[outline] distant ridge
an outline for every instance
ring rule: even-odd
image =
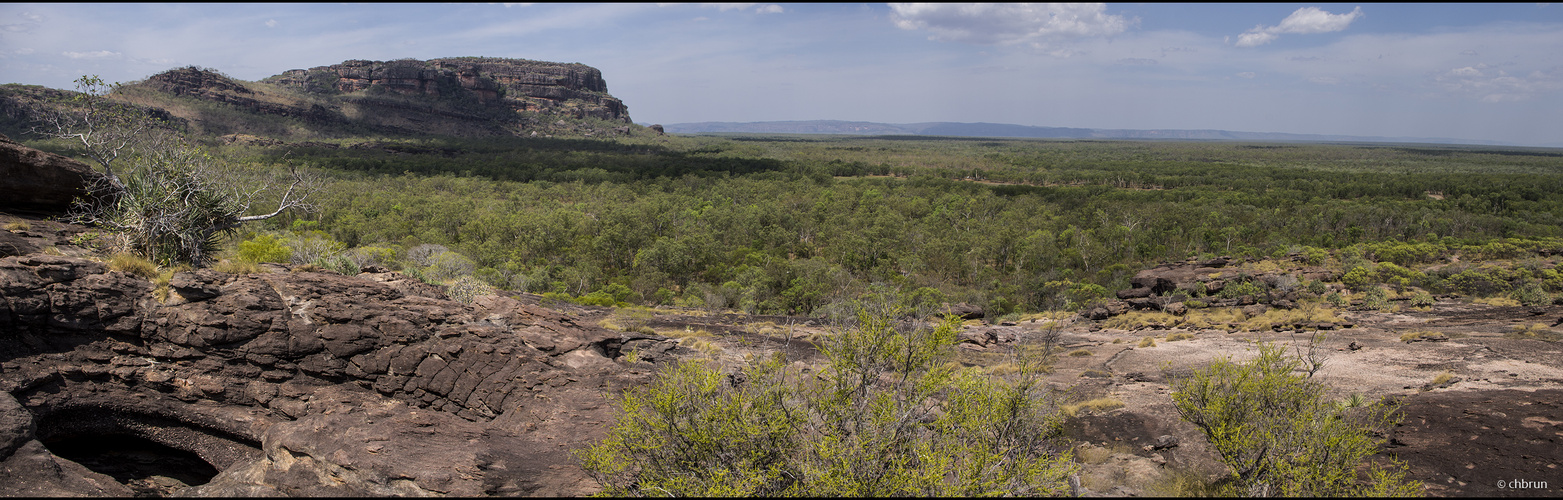
[[[805,134],[878,135],[918,135],[939,136],[1088,139],[1160,139],[1183,140],[1274,141],[1420,143],[1513,146],[1528,146],[1523,144],[1466,139],[1302,134],[1214,130],[1138,129],[1100,129],[1032,126],[990,123],[929,122],[904,124],[827,120],[806,121],[732,122],[705,122],[668,124],[663,127],[669,133],[770,133]]]

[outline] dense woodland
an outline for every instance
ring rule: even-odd
[[[642,136],[616,139],[418,139],[223,150],[232,160],[261,167],[292,161],[328,171],[329,186],[315,196],[319,212],[278,219],[240,239],[280,242],[311,240],[327,255],[414,272],[434,282],[471,274],[497,287],[578,300],[732,308],[754,313],[819,314],[833,311],[878,283],[908,291],[913,302],[970,302],[998,313],[1077,308],[1122,287],[1137,270],[1158,262],[1225,255],[1258,259],[1291,256],[1372,270],[1375,262],[1436,269],[1415,279],[1418,286],[1445,292],[1506,293],[1536,281],[1555,293],[1563,282],[1539,257],[1563,253],[1563,152],[1547,149],[1365,144],[1286,144],[817,136]],[[1432,266],[1461,260],[1510,259],[1526,271],[1479,279],[1483,286],[1460,288],[1467,264]]]

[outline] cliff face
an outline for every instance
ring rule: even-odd
[[[426,61],[411,60],[379,61],[353,60],[333,65],[291,70],[265,80],[278,85],[321,94],[374,92],[377,87],[391,93],[440,97],[469,95],[481,102],[505,105],[517,111],[537,111],[568,116],[630,122],[626,106],[620,100],[609,95],[600,71],[587,65],[496,58],[445,58]]]

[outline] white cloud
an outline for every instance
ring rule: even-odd
[[[1278,38],[1280,34],[1312,34],[1334,32],[1344,30],[1356,19],[1362,15],[1361,8],[1357,7],[1351,12],[1343,14],[1332,14],[1316,7],[1304,7],[1295,11],[1276,26],[1258,26],[1238,36],[1237,47],[1252,47],[1267,44]]]
[[[1450,69],[1432,77],[1434,84],[1448,91],[1473,97],[1483,102],[1502,102],[1526,100],[1539,93],[1563,89],[1563,67],[1555,67],[1545,71],[1533,71],[1523,76],[1514,76],[1495,66],[1484,64]]]
[[[1251,79],[1257,76],[1255,72],[1240,72],[1235,74],[1236,76],[1247,79]]]
[[[82,52],[65,51],[62,54],[71,59],[92,59],[115,58],[121,57],[122,53],[103,50],[98,51]]]
[[[1157,65],[1158,63],[1155,59],[1145,58],[1125,58],[1117,60],[1117,64],[1124,65],[1131,65],[1148,66]]]
[[[775,4],[735,3],[702,3],[701,7],[715,8],[723,12],[730,10],[749,10],[752,6],[755,12],[761,14],[766,14],[781,13],[785,11],[782,6]],[[661,5],[673,5],[671,4],[658,4]]]
[[[278,23],[275,19],[268,19],[264,24],[268,27],[276,27]]]
[[[1313,83],[1327,85],[1336,85],[1341,83],[1341,79],[1337,77],[1323,76],[1318,77],[1311,77],[1307,80]]]
[[[16,16],[16,20],[22,21],[20,23],[10,24],[0,24],[0,31],[10,32],[27,33],[38,27],[43,22],[43,17],[39,15],[28,12],[22,12]]]
[[[1116,35],[1125,31],[1130,23],[1122,16],[1105,14],[1105,4],[933,4],[891,3],[891,18],[897,27],[908,30],[926,30],[932,33],[930,40],[1003,45],[1052,38],[1069,38]]]

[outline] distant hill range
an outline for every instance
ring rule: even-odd
[[[1103,129],[1032,126],[990,123],[931,122],[903,124],[826,120],[734,123],[732,122],[708,122],[668,124],[663,126],[668,133],[754,133],[799,134],[884,135],[914,135],[968,137],[1056,138],[1067,139],[1139,139],[1266,141],[1431,143],[1516,146],[1520,144],[1489,141],[1443,138],[1393,137],[1246,132],[1220,130],[1130,129]]]

